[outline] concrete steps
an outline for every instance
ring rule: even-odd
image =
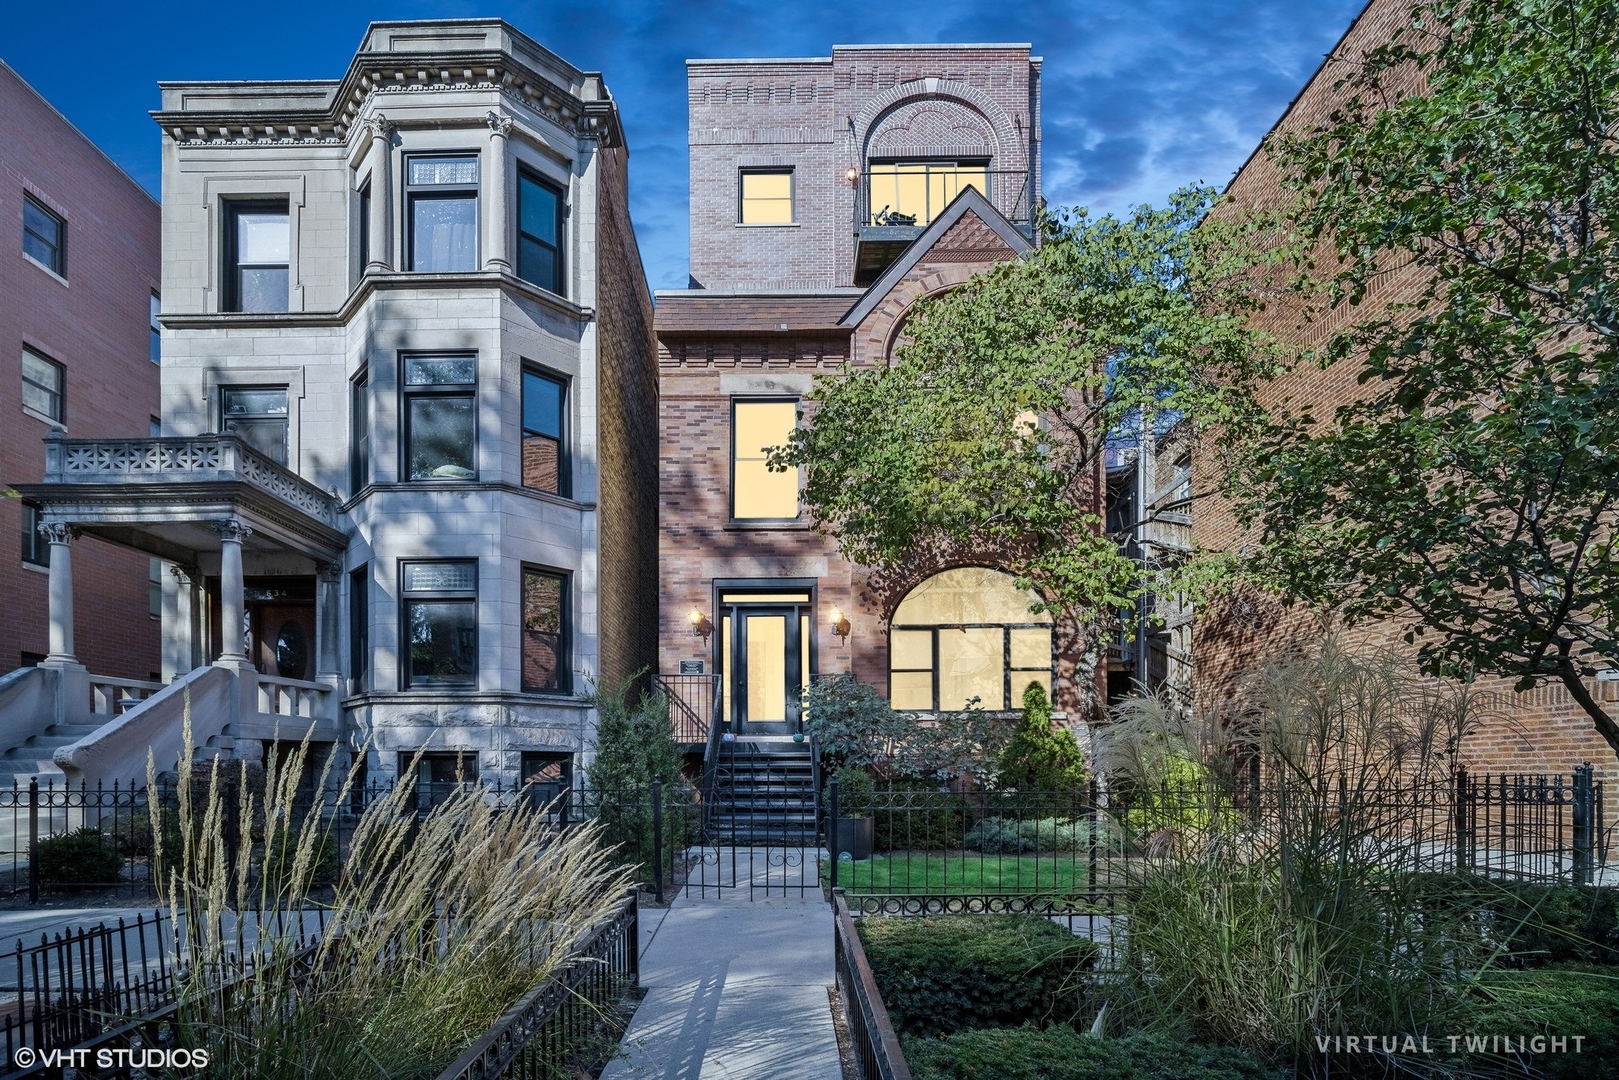
[[[757,743],[743,742],[722,751],[716,767],[714,809],[709,822],[711,842],[756,846],[804,846],[814,843],[816,836],[814,776],[807,746],[801,744]]]

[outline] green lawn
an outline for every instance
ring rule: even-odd
[[[850,893],[909,894],[1043,894],[1066,895],[1087,890],[1087,866],[1083,857],[1047,856],[981,855],[975,852],[911,852],[839,864],[838,885]],[[829,866],[822,865],[822,880],[830,880]]]

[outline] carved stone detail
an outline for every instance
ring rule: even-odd
[[[254,532],[250,526],[236,517],[213,522],[212,527],[220,535],[222,542],[227,541],[241,543]]]
[[[513,118],[509,115],[490,110],[486,116],[486,120],[494,136],[503,138],[508,136],[514,122]]]
[[[39,533],[49,544],[70,544],[79,534],[79,530],[67,522],[53,521],[46,521],[40,523],[37,527]]]

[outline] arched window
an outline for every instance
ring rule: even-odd
[[[1052,662],[1052,617],[1028,610],[1039,599],[1034,592],[1016,589],[1012,575],[986,568],[968,567],[944,571],[922,582],[899,604],[890,625],[890,701],[895,708],[915,710],[962,709],[975,696],[983,708],[993,711],[1019,707],[1024,689],[1033,681],[1050,691]]]

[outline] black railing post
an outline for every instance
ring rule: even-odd
[[[1593,880],[1593,800],[1592,765],[1588,762],[1575,768],[1573,780],[1572,821],[1572,868],[1573,883],[1577,885],[1590,885]]]
[[[39,881],[37,848],[39,836],[39,791],[38,778],[30,778],[29,791],[29,875],[28,881],[30,904],[37,904],[39,900]]]
[[[828,830],[830,841],[830,887],[835,892],[839,885],[839,867],[841,852],[839,851],[838,816],[839,783],[835,774],[828,784]]]
[[[1453,818],[1455,872],[1462,873],[1469,869],[1471,864],[1468,848],[1468,833],[1467,824],[1469,804],[1469,788],[1466,768],[1457,768],[1455,776]]]
[[[664,903],[663,846],[663,782],[661,776],[653,779],[651,786],[653,838],[654,896],[658,903]]]
[[[1088,781],[1088,796],[1090,824],[1087,841],[1087,890],[1094,892],[1096,885],[1096,879],[1098,848],[1098,831],[1101,821],[1099,804],[1099,786],[1096,778],[1093,774]]]

